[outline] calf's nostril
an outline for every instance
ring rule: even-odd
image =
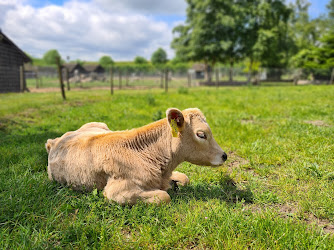
[[[225,152],[222,156],[222,158],[225,162],[227,159],[227,154]]]

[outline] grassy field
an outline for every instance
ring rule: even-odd
[[[0,249],[30,248],[102,248],[117,249],[132,248],[167,249],[171,248],[188,249],[192,248],[235,249],[253,248],[258,249],[334,249],[334,239],[334,86],[288,86],[284,87],[253,87],[173,89],[166,95],[160,89],[140,91],[128,90],[116,91],[114,96],[110,96],[108,90],[67,92],[68,101],[63,102],[59,93],[0,94]],[[187,108],[196,106],[203,111],[217,141],[228,154],[230,159],[220,168],[199,167],[185,162],[177,168],[191,178],[191,184],[176,191],[169,191],[172,199],[171,203],[160,207],[140,203],[133,206],[120,206],[104,199],[101,192],[80,193],[47,180],[47,154],[43,146],[48,138],[55,138],[67,131],[76,129],[86,122],[99,121],[106,122],[111,130],[119,130],[141,126],[163,117],[167,107]]]

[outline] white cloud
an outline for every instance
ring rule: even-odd
[[[116,60],[131,60],[137,55],[143,56],[149,59],[151,55],[158,47],[163,47],[167,52],[170,59],[173,55],[173,51],[169,48],[172,37],[171,31],[173,27],[166,22],[157,21],[151,16],[133,12],[131,8],[127,8],[132,12],[121,11],[113,11],[103,5],[98,5],[97,2],[103,2],[107,3],[107,1],[98,0],[91,2],[81,2],[74,0],[67,2],[62,6],[50,5],[39,8],[35,8],[27,4],[23,1],[6,1],[0,0],[0,26],[5,34],[9,36],[16,44],[31,55],[41,57],[48,49],[57,49],[63,57],[70,56],[71,59],[96,60],[103,54],[111,55]],[[145,3],[154,2],[146,0]],[[127,3],[136,1],[125,1]],[[137,5],[133,4],[133,8]]]
[[[140,13],[148,15],[165,14],[180,15],[184,15],[186,8],[186,4],[185,0],[120,0],[93,0],[97,3],[105,8],[112,11],[131,12]]]

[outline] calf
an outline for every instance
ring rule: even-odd
[[[178,165],[184,161],[199,165],[220,166],[228,157],[214,139],[206,119],[200,110],[195,108],[181,111],[175,108],[171,108],[166,111],[166,118],[136,129],[121,131],[110,131],[106,124],[94,122],[85,124],[76,131],[68,132],[56,139],[49,139],[46,144],[48,155],[48,176],[50,180],[54,180],[71,186],[75,189],[85,190],[89,191],[95,188],[103,191],[104,196],[121,204],[134,204],[139,200],[150,203],[170,202],[170,197],[166,191],[170,188],[171,180],[182,185],[189,184],[189,179],[185,174],[173,171]]]

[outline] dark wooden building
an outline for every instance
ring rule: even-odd
[[[86,71],[90,74],[90,73],[103,74],[105,73],[105,69],[100,65],[99,64],[97,65],[85,65],[83,66]]]
[[[18,92],[26,90],[26,84],[24,74],[24,69],[23,65],[26,63],[31,62],[31,59],[19,48],[0,30],[0,92]]]
[[[69,77],[72,77],[76,74],[88,74],[88,73],[83,66],[82,66],[78,63],[67,63],[69,64],[64,64],[63,67],[67,69],[69,73]]]

